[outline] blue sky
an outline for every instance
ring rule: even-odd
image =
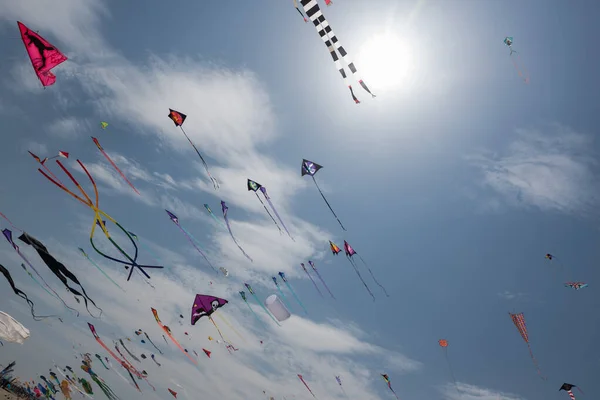
[[[104,320],[71,316],[31,282],[8,244],[0,245],[0,261],[35,302],[38,313],[63,313],[66,324],[33,322],[26,307],[0,283],[0,308],[29,327],[32,337],[22,346],[7,343],[0,350],[0,364],[16,358],[22,376],[45,374],[53,361],[77,367],[72,348],[104,354],[85,326],[92,321],[107,343],[143,327],[165,352],[160,369],[147,359],[143,364],[158,392],[143,387],[145,397],[168,398],[167,387],[210,397],[235,398],[261,397],[263,390],[277,399],[310,397],[295,375],[303,374],[319,398],[344,398],[333,376],[341,375],[350,398],[383,399],[392,397],[378,374],[387,372],[402,399],[564,399],[557,390],[564,381],[581,386],[589,398],[597,390],[591,378],[600,361],[594,345],[599,327],[595,244],[598,234],[597,115],[598,60],[594,51],[600,7],[589,1],[337,1],[323,12],[377,98],[371,99],[355,84],[361,105],[355,105],[312,25],[303,23],[290,2],[124,2],[76,0],[15,2],[0,0],[0,49],[3,55],[0,100],[3,174],[0,178],[0,211],[43,242],[80,277],[88,293],[106,311]],[[74,161],[81,158],[99,184],[101,208],[154,248],[168,268],[152,275],[154,291],[136,276],[127,284],[121,267],[96,255],[87,242],[93,214],[41,177],[27,149],[44,157],[63,149],[73,155],[66,163],[86,189],[91,189]],[[308,318],[296,307],[282,327],[260,328],[236,294],[247,280],[263,298],[275,291],[269,276],[284,270],[310,312]],[[177,314],[187,314],[195,293],[214,293],[232,301],[223,312],[245,338],[245,342],[226,326],[224,331],[242,349],[232,356],[205,337],[217,334],[208,324],[179,327]],[[42,91],[17,34],[16,19],[37,30],[70,58],[55,70],[58,83]],[[378,301],[373,303],[343,255],[334,258],[328,250],[328,239],[341,245],[346,238],[393,294],[388,300],[369,279]],[[212,359],[200,358],[198,371],[171,345],[165,345],[150,312],[151,305],[190,349],[212,348]],[[280,236],[255,196],[245,190],[247,177],[264,184],[297,241]],[[187,113],[186,129],[223,185],[215,194],[193,150],[166,116],[170,107]],[[216,279],[164,212],[168,207],[205,246],[213,263],[232,272],[228,279]],[[349,232],[342,232],[310,181],[299,176],[302,157],[325,166],[316,177]],[[237,249],[226,231],[213,223],[202,206],[206,202],[217,212],[220,198],[228,203],[233,232],[255,261],[250,264]],[[533,350],[548,381],[539,379],[507,311],[525,313]],[[338,300],[321,300],[298,265],[313,258]],[[110,167],[89,138],[94,135],[143,195],[137,196]],[[509,34],[531,78],[528,86],[518,77],[502,39]],[[80,245],[128,290],[120,293],[76,252]],[[136,392],[111,372],[95,365],[95,369],[124,398],[136,398]],[[463,397],[457,395],[437,339],[450,341],[449,356]],[[382,34],[397,38],[401,46],[386,52],[372,50]],[[22,249],[58,290],[62,288],[25,244]],[[586,281],[591,287],[575,292],[562,286],[566,280]],[[560,257],[564,268],[553,267],[543,258],[548,251]],[[105,132],[98,127],[103,119],[111,124]],[[155,261],[142,249],[142,262]],[[138,343],[135,352],[151,352]]]

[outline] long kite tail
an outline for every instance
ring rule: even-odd
[[[203,157],[195,145],[188,136],[185,131],[181,125],[179,125],[180,128],[184,135],[188,141],[192,146],[201,160],[205,168],[207,174],[211,180],[213,184],[215,190],[218,190],[220,187],[219,182],[212,176],[210,172],[207,164]]]
[[[329,288],[322,277],[321,276],[317,269],[313,267],[313,269],[317,276],[320,280],[333,299],[335,299],[335,296],[334,296]]]
[[[395,391],[391,388],[391,387],[390,385],[390,389],[397,399],[400,400],[398,396]]]
[[[194,247],[203,257],[212,269],[217,273],[218,273],[217,269],[215,268],[209,260],[206,255],[200,248],[198,240],[189,232],[182,226],[178,225],[190,242]]]
[[[225,216],[224,220],[225,219],[228,230],[234,242],[246,258],[253,262],[253,260],[244,250],[239,244],[233,234],[228,220]]]
[[[99,144],[95,138],[93,138],[97,146],[100,151],[105,157],[113,167],[128,184],[138,195],[141,195],[137,189],[135,187],[127,178],[124,174],[117,166],[114,162],[103,149]]]
[[[320,188],[315,178],[314,179],[314,175],[311,175],[312,179],[318,190],[323,199],[334,216],[344,231],[346,231],[346,229],[334,211],[326,198]]]
[[[290,282],[285,282],[286,285],[294,297],[295,299],[305,312],[308,316],[308,312],[299,298],[289,283]]]
[[[290,238],[295,241],[295,240],[291,235],[289,231],[282,220],[276,209],[272,203],[269,197],[265,195],[265,197],[269,205],[273,211],[279,221],[283,227]]]
[[[536,368],[538,374],[542,380],[547,380],[547,378],[542,374],[538,364],[537,360],[534,355],[529,342],[526,342],[530,355],[531,358]]]
[[[259,305],[272,320],[279,326],[281,326],[279,323],[273,316],[260,301],[256,295],[257,294],[252,293],[252,295],[255,299]]]
[[[122,346],[125,350],[135,361],[140,362],[141,362],[138,357],[134,355],[124,344],[122,339],[119,339],[119,343],[120,342]]]
[[[368,265],[361,256],[357,253],[356,253],[362,262],[368,270],[374,281],[384,292],[387,297],[390,297],[385,288],[385,287],[378,282],[369,266]]]
[[[251,307],[247,301],[245,301],[246,304],[249,309],[257,320],[262,324],[264,328],[268,328],[267,327],[264,323],[258,316]]]
[[[99,267],[96,262],[95,262],[86,254],[82,251],[82,255],[93,265],[108,279],[115,285],[124,292],[127,292],[114,281],[110,276],[106,274],[106,272]]]
[[[226,227],[225,223],[216,217],[208,205],[209,204],[204,204],[205,207],[208,212],[215,221],[220,225],[225,228],[227,228]]]
[[[260,202],[263,206],[263,207],[274,223],[277,227],[281,235],[283,233],[279,225],[270,212],[262,200],[259,196],[257,192],[254,192],[256,196]],[[268,201],[268,198],[267,199]]]
[[[323,296],[323,294],[322,293],[315,282],[310,274],[307,269],[304,269],[307,275],[313,284],[315,288],[320,295],[322,298]]]
[[[526,68],[522,65],[519,54],[511,49],[511,54],[510,54],[514,67],[518,74],[524,81],[527,85],[530,81],[530,79],[529,74]],[[513,54],[517,54],[514,57]]]
[[[241,335],[227,319],[225,316],[218,313],[216,315],[223,320],[224,323],[232,330],[236,333],[236,335],[240,337],[243,341],[247,343],[246,339]]]
[[[155,345],[146,332],[144,332],[144,334],[149,342],[153,345],[155,349],[159,351],[160,354],[163,354],[161,350]]]
[[[362,277],[354,261],[351,257],[347,257],[350,262],[352,265],[356,273],[363,284],[375,302],[375,297],[366,283]]]

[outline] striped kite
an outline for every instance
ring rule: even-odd
[[[533,353],[531,348],[524,316],[524,314],[522,313],[513,314],[509,312],[509,314],[514,324],[518,330],[521,335],[523,339],[526,343],[532,360],[540,377],[545,380],[546,378],[542,376],[541,372],[539,368],[538,363]]]

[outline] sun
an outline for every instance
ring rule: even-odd
[[[414,68],[413,52],[408,40],[403,40],[394,34],[388,33],[376,35],[369,39],[361,48],[357,58],[357,68],[361,77],[369,87],[372,87],[375,93],[395,89],[404,84],[408,84]]]

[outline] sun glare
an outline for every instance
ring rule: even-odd
[[[409,83],[411,74],[414,69],[414,62],[412,49],[409,42],[389,33],[377,35],[373,37],[362,46],[357,58],[357,69],[367,85],[373,88],[374,93],[392,90]]]

